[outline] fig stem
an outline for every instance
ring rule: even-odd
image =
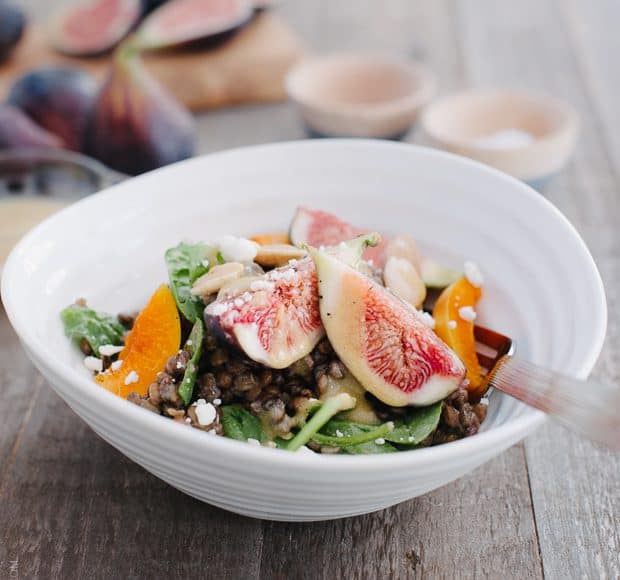
[[[355,398],[346,393],[341,393],[333,397],[326,400],[320,408],[305,425],[286,446],[286,449],[290,451],[296,451],[310,440],[332,417],[341,412],[351,409],[355,406],[356,402]]]

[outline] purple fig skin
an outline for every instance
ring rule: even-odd
[[[85,135],[88,121],[97,93],[97,85],[92,76],[80,70],[69,68],[50,68],[36,69],[19,78],[10,89],[7,100],[9,104],[19,108],[44,129],[59,136],[65,148],[77,151],[83,151]]]
[[[62,144],[60,139],[37,125],[20,110],[10,105],[0,104],[0,149],[27,148],[60,148]]]
[[[138,54],[124,52],[117,56],[111,73],[100,92],[89,124],[87,153],[115,170],[134,175],[191,157],[194,153],[195,141],[194,123],[191,114],[145,71]]]
[[[8,3],[0,2],[0,63],[7,59],[21,39],[25,27],[26,21],[25,15],[21,9],[15,5]]]

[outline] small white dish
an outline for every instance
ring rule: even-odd
[[[312,57],[296,65],[289,73],[286,79],[286,87],[290,98],[298,107],[300,114],[310,131],[318,136],[347,137],[402,138],[414,122],[423,106],[427,104],[435,93],[435,79],[425,66],[415,62],[397,58],[362,54],[334,54],[329,56]]]
[[[473,90],[445,97],[435,102],[426,109],[421,120],[422,129],[433,145],[449,151],[475,159],[532,184],[537,184],[561,170],[568,160],[574,149],[578,132],[579,122],[577,112],[569,105],[547,95],[498,89],[494,90]]]
[[[210,239],[229,233],[243,234],[283,230],[299,203],[331,211],[362,226],[391,234],[408,232],[419,241],[422,251],[456,268],[466,259],[475,259],[485,274],[485,295],[478,310],[480,321],[515,339],[520,354],[534,362],[584,378],[592,368],[602,347],[606,324],[606,304],[601,280],[592,258],[576,231],[555,207],[523,183],[480,164],[441,152],[398,143],[357,140],[314,140],[246,148],[197,158],[142,175],[82,200],[46,220],[20,242],[7,261],[2,282],[2,301],[27,353],[57,393],[105,440],[164,481],[203,501],[242,514],[267,519],[297,521],[322,520],[372,512],[433,490],[467,473],[523,438],[543,421],[543,415],[497,392],[491,394],[488,416],[479,435],[431,448],[381,455],[337,456],[291,453],[212,436],[144,410],[97,386],[83,364],[81,355],[64,336],[58,312],[82,295],[95,307],[112,313],[142,307],[156,286],[167,279],[163,256],[165,249],[184,239]]]

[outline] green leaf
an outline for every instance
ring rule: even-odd
[[[263,430],[259,419],[246,410],[238,406],[233,405],[221,406],[222,416],[221,420],[224,433],[225,436],[236,440],[245,441],[249,439],[256,439],[262,443],[268,439]]]
[[[343,438],[350,438],[358,436],[362,436],[376,430],[375,426],[335,419],[328,422],[321,431],[321,433],[328,436],[337,437],[336,432],[343,433]],[[389,453],[398,451],[395,447],[386,441],[384,444],[378,444],[374,441],[379,437],[375,437],[370,441],[363,443],[342,447],[342,452],[349,454],[374,454]],[[386,440],[386,435],[382,437]]]
[[[387,440],[402,445],[410,445],[414,446],[419,444],[436,430],[440,419],[442,407],[442,400],[430,406],[414,409],[407,415],[406,419],[396,422],[396,426],[394,430],[384,437]]]
[[[205,306],[202,299],[191,294],[191,287],[195,281],[209,270],[210,265],[214,264],[216,259],[216,252],[213,248],[204,244],[193,244],[181,243],[175,247],[168,249],[165,254],[165,259],[169,274],[170,286],[179,310],[187,320],[193,323],[201,317]]]
[[[385,437],[394,427],[393,422],[387,422],[381,425],[375,426],[369,430],[359,430],[355,434],[350,427],[344,431],[336,428],[335,435],[330,435],[322,433],[316,433],[312,438],[312,440],[322,445],[325,445],[342,448],[354,445],[371,442]]]
[[[185,344],[184,349],[189,353],[191,357],[187,365],[182,382],[178,388],[178,393],[186,407],[189,403],[192,396],[197,378],[199,361],[202,351],[202,346],[204,338],[204,328],[202,320],[198,319],[195,323],[189,336]]]
[[[106,345],[114,345],[119,346],[123,344],[123,337],[126,330],[116,318],[108,314],[97,312],[85,306],[75,304],[66,308],[61,312],[60,316],[64,326],[65,333],[78,347],[83,338],[87,341],[95,355],[99,355],[99,347]]]

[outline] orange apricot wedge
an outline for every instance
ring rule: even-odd
[[[288,233],[284,232],[273,232],[269,233],[259,234],[248,238],[260,245],[285,244],[291,244],[291,242]]]
[[[174,298],[168,286],[162,284],[152,296],[148,303],[136,318],[132,329],[127,336],[124,349],[118,355],[122,363],[119,369],[106,371],[95,378],[102,386],[125,399],[133,391],[142,396],[146,394],[151,383],[155,381],[158,373],[163,370],[169,357],[177,353],[180,347],[181,335],[180,319]]]
[[[435,332],[458,356],[465,365],[469,382],[467,387],[470,400],[477,400],[484,394],[482,381],[481,368],[477,357],[474,333],[474,323],[469,315],[482,295],[482,289],[473,285],[464,277],[457,280],[443,290],[437,301],[433,310],[433,316],[435,320]]]

